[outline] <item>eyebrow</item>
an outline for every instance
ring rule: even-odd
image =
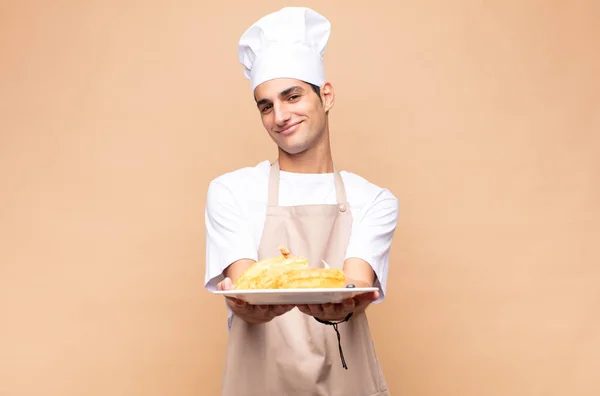
[[[292,93],[303,93],[304,89],[300,86],[292,86],[280,92],[278,96],[280,97],[284,97]],[[255,103],[259,106],[270,103],[272,102],[268,99],[264,98],[264,99],[259,100]]]

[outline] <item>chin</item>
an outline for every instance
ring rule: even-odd
[[[301,153],[305,151],[307,149],[303,148],[289,147],[283,146],[279,146],[281,150],[288,154],[289,155],[296,155]]]
[[[282,139],[274,139],[275,142],[280,149],[288,154],[293,155],[298,154],[306,150],[309,146],[306,142],[302,141],[299,142],[293,141],[297,139],[291,139],[291,135],[290,137]]]
[[[307,150],[308,147],[305,145],[296,145],[282,144],[278,144],[279,148],[285,152],[290,155],[296,155],[301,153]]]

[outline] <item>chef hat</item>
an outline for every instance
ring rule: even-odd
[[[294,78],[302,81],[320,86],[325,82],[325,72],[322,58],[330,35],[331,24],[326,18],[313,10],[305,7],[286,7],[278,11],[264,16],[247,29],[241,37],[238,46],[238,55],[240,63],[244,66],[244,74],[250,80],[253,92],[257,86],[266,81],[276,78]]]

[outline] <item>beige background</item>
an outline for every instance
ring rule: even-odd
[[[599,2],[494,1],[490,2],[400,1],[357,2],[305,1],[332,20],[333,32],[326,58],[329,75],[337,90],[337,103],[331,116],[335,160],[338,165],[391,189],[401,201],[401,217],[393,248],[388,301],[371,309],[373,335],[393,394],[417,396],[589,396],[600,394],[600,169],[600,27]],[[276,151],[262,127],[236,55],[236,42],[246,26],[261,16],[293,2],[279,1],[36,1],[0,2],[0,396],[167,396],[218,395],[226,338],[224,301],[204,291],[204,205],[207,182],[221,173],[274,157]]]

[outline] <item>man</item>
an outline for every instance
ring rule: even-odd
[[[349,282],[357,287],[376,286],[380,290],[342,303],[311,306],[253,306],[234,299],[227,299],[229,311],[229,336],[222,392],[223,396],[284,395],[370,396],[390,395],[372,343],[365,310],[370,303],[382,301],[385,295],[390,248],[398,217],[398,201],[391,193],[350,172],[340,172],[334,167],[330,148],[328,115],[334,104],[334,88],[326,79],[322,57],[330,35],[330,21],[309,8],[289,7],[261,18],[241,36],[238,52],[264,127],[278,147],[278,160],[273,163],[266,161],[222,175],[211,181],[208,189],[206,209],[206,287],[209,291],[230,289],[240,274],[255,261],[279,255],[278,246],[285,245],[293,254],[307,257],[312,266],[322,266],[322,259],[332,267],[342,268]]]

